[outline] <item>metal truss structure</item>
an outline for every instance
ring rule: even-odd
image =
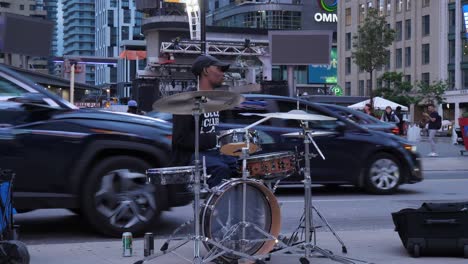
[[[252,44],[247,46],[241,42],[237,43],[223,42],[207,42],[207,53],[214,55],[246,56],[260,56],[265,55],[267,46],[267,44]],[[176,54],[176,53],[189,54],[201,54],[201,44],[198,42],[180,42],[176,43],[172,42],[162,42],[160,50],[162,54],[163,53]]]

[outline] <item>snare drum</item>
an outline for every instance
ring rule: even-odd
[[[182,166],[178,167],[174,167],[158,168],[148,169],[146,173],[147,175],[148,182],[153,184],[160,185],[183,184],[190,184],[194,183],[195,175],[195,166]]]
[[[260,255],[269,253],[275,245],[275,241],[268,238],[254,227],[256,227],[273,236],[278,237],[281,226],[281,221],[280,208],[277,200],[273,193],[261,182],[254,180],[233,179],[223,183],[219,186],[217,191],[212,194],[207,201],[201,212],[201,225],[202,235],[207,237],[217,242],[230,249],[250,255]],[[246,183],[246,197],[247,205],[245,209],[246,213],[245,221],[251,224],[246,227],[237,224],[241,223],[242,219],[243,205],[243,187]],[[220,256],[230,264],[241,257],[228,253]],[[209,251],[213,248],[212,244],[205,242],[205,247]]]
[[[294,152],[276,152],[274,153],[270,153],[258,155],[250,156],[247,160],[247,169],[252,177],[263,180],[270,180],[268,181],[280,180],[290,176],[296,172],[296,158]]]
[[[235,156],[240,156],[242,153],[242,148],[247,147],[246,134],[244,129],[233,129],[229,130],[221,131],[218,137],[218,145],[220,148],[220,152],[226,155]],[[255,153],[260,150],[260,141],[256,132],[254,131],[249,131],[247,134],[249,141],[249,154]]]

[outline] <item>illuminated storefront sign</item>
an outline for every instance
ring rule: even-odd
[[[309,65],[308,70],[308,83],[313,84],[337,84],[337,49],[332,47],[330,57],[330,64],[322,65]]]
[[[337,8],[338,0],[317,0],[319,7],[326,13],[321,13],[319,12],[314,14],[314,20],[318,22],[335,23],[339,20],[338,19],[336,12]]]

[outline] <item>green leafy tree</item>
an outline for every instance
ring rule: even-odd
[[[432,84],[424,82],[418,82],[416,85],[415,94],[415,103],[420,104],[437,104],[444,103],[445,99],[444,94],[448,87],[448,81],[440,80],[438,81],[434,81]]]
[[[369,8],[363,23],[359,25],[357,34],[353,38],[353,49],[352,56],[355,64],[365,71],[369,73],[371,81],[369,84],[368,91],[370,98],[371,105],[373,106],[373,97],[372,84],[373,72],[376,68],[381,67],[386,64],[389,54],[387,49],[393,42],[395,35],[395,31],[387,26],[387,23],[384,16],[380,16],[375,8]]]
[[[380,87],[379,85],[375,91],[375,96],[380,96],[387,99],[403,105],[408,106],[412,103],[416,103],[416,99],[413,94],[413,87],[411,83],[403,80],[403,73],[399,72],[386,72],[378,78],[378,83],[382,83]]]

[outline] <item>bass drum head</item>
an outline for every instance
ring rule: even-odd
[[[219,191],[214,193],[207,201],[207,204],[202,211],[201,220],[203,235],[217,242],[230,249],[250,255],[259,255],[269,253],[275,245],[275,241],[268,238],[260,231],[256,227],[275,237],[279,235],[281,224],[280,208],[276,198],[272,192],[261,183],[253,180],[248,180],[236,179],[224,183],[219,187]],[[246,186],[246,222],[253,224],[245,227],[245,234],[244,241],[242,244],[243,229],[241,225],[235,225],[242,222],[242,215],[243,209],[242,204],[243,190],[244,182]],[[221,257],[229,262],[241,258],[233,254],[226,254]],[[213,246],[208,243],[204,243],[207,250],[211,250]]]

